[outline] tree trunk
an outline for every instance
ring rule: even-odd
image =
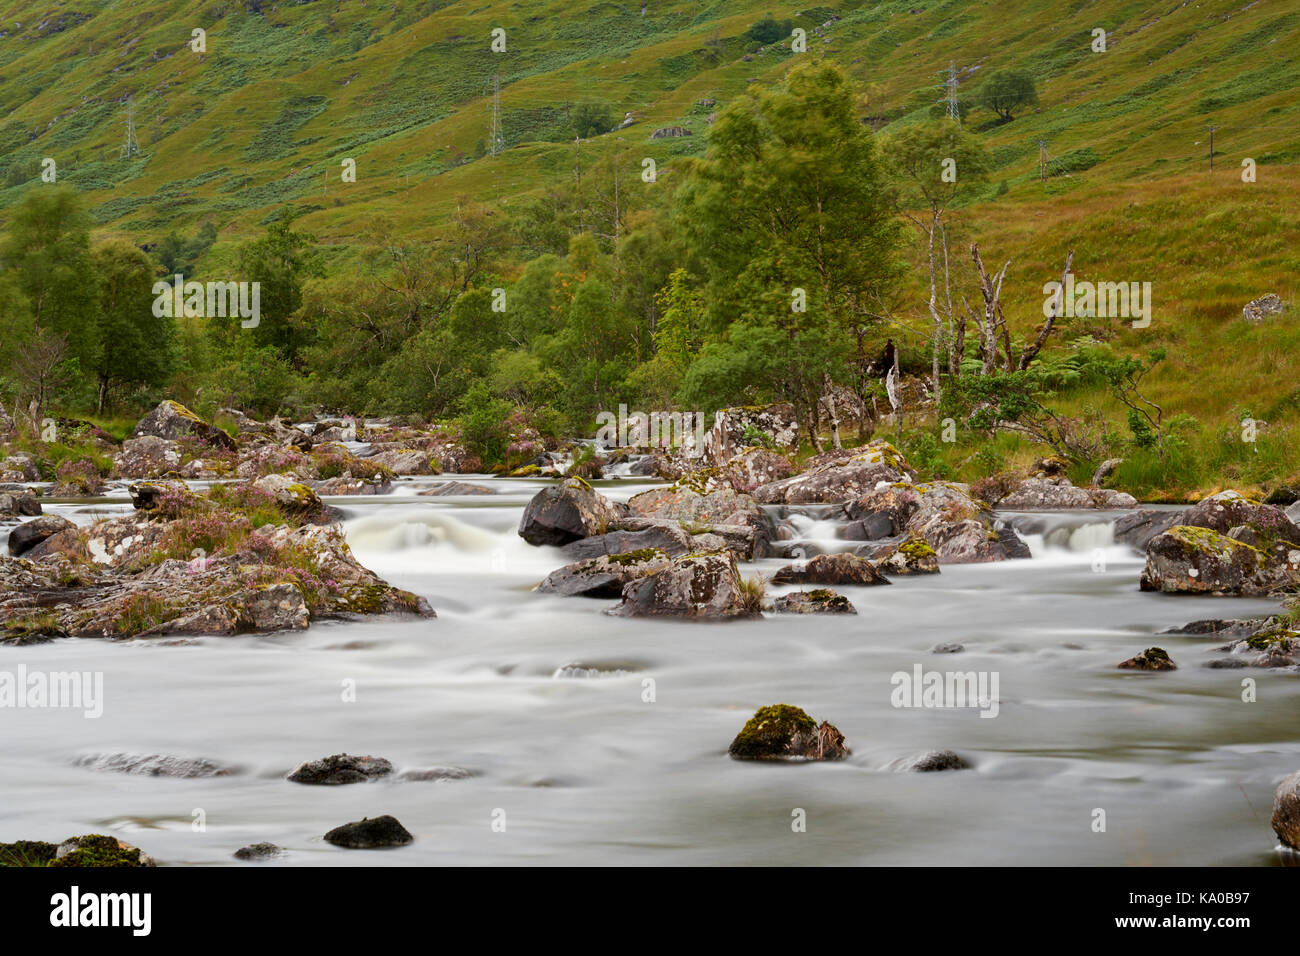
[[[828,374],[824,374],[824,385],[829,421],[831,428],[833,447],[840,450],[842,446],[839,428],[839,422],[833,390],[833,384]]]

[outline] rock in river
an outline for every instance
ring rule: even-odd
[[[759,616],[761,612],[742,583],[734,555],[726,551],[686,555],[675,559],[664,569],[625,585],[621,604],[608,613],[620,616],[669,616],[693,619],[724,619]]]
[[[626,584],[667,568],[671,561],[665,552],[651,548],[614,555],[605,555],[567,565],[550,573],[537,588],[538,592],[598,598],[619,598]]]
[[[560,546],[585,538],[605,533],[620,516],[619,509],[582,479],[570,478],[559,484],[540,490],[524,509],[518,534],[531,544]]]
[[[1133,669],[1151,671],[1167,671],[1177,669],[1175,664],[1164,649],[1157,647],[1150,647],[1137,655],[1117,665],[1120,669]]]
[[[1272,818],[1272,827],[1282,843],[1296,850],[1300,850],[1300,771],[1296,771],[1282,781],[1275,793],[1274,806]]]
[[[818,555],[809,560],[780,568],[773,576],[772,582],[779,585],[804,583],[838,585],[886,585],[891,583],[869,560],[848,553]]]
[[[364,818],[360,821],[351,822],[335,828],[326,833],[324,839],[334,845],[347,848],[365,849],[403,846],[413,842],[413,837],[391,814],[373,818]]]
[[[383,758],[371,756],[356,756],[345,754],[337,754],[331,756],[303,763],[287,776],[288,780],[304,784],[323,785],[339,785],[363,782],[389,775],[394,771],[391,762]]]
[[[773,603],[773,611],[780,613],[807,614],[857,614],[856,609],[846,597],[828,589],[816,589],[811,591],[799,591],[777,597]]]
[[[844,737],[834,726],[824,721],[819,725],[801,708],[783,704],[759,708],[729,746],[728,754],[737,759],[772,760],[840,760],[849,754]]]

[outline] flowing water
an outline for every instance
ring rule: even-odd
[[[941,574],[874,588],[840,588],[860,611],[853,617],[778,617],[722,624],[620,619],[601,613],[615,602],[538,595],[530,588],[566,559],[555,549],[530,547],[515,535],[523,505],[544,483],[460,476],[498,491],[493,497],[418,497],[436,478],[401,482],[391,496],[331,499],[348,514],[344,528],[357,557],[390,582],[428,597],[439,618],[319,624],[302,633],[185,642],[72,640],[0,649],[0,670],[103,672],[105,703],[98,720],[72,710],[1,709],[0,841],[113,831],[170,864],[230,864],[235,848],[264,840],[289,848],[288,865],[483,864],[1263,864],[1278,861],[1268,815],[1276,782],[1300,766],[1300,681],[1293,672],[1202,668],[1219,640],[1154,634],[1190,620],[1269,613],[1271,601],[1142,595],[1136,588],[1142,559],[1112,542],[1109,515],[1013,515],[1036,555],[1031,560],[944,568]],[[845,732],[853,755],[841,764],[759,764],[730,761],[725,748],[757,706],[794,703]],[[977,708],[899,708],[891,704],[891,674],[927,670],[997,673],[999,708],[991,720]],[[304,787],[282,779],[298,762],[340,752],[387,756],[399,770],[462,767],[474,776],[437,782],[387,780],[343,787]],[[235,775],[194,779],[137,776],[77,766],[83,755],[119,752],[202,757],[238,766]],[[417,838],[408,848],[346,852],[323,842],[326,829],[384,812],[394,814]],[[973,771],[902,773],[911,757],[948,747],[967,757]],[[1164,673],[1124,672],[1113,666],[1154,643],[1166,647],[1181,669]],[[834,545],[834,526],[814,510],[791,521],[801,537]],[[46,505],[79,521],[130,508],[120,503]],[[623,500],[648,484],[627,480],[597,483],[606,494]],[[1257,702],[1241,700],[1245,677],[1257,681]],[[784,562],[769,558],[743,569],[770,571]],[[806,833],[791,828],[795,810],[805,811]],[[961,643],[961,653],[931,653],[941,643]]]

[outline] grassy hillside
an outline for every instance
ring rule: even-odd
[[[1103,335],[1121,352],[1167,345],[1171,356],[1151,378],[1148,394],[1173,414],[1195,415],[1205,455],[1246,415],[1266,419],[1277,447],[1300,416],[1294,314],[1258,327],[1242,321],[1241,306],[1263,292],[1276,292],[1295,309],[1300,227],[1300,7],[1275,0],[1010,0],[846,1],[809,8],[745,1],[648,3],[468,2],[106,2],[0,2],[0,217],[40,181],[41,159],[54,158],[60,180],[86,193],[100,234],[146,243],[211,222],[220,235],[208,261],[219,264],[290,202],[306,213],[299,223],[330,247],[333,269],[350,259],[378,221],[413,237],[443,230],[461,198],[509,204],[563,182],[611,153],[636,167],[649,155],[671,182],[674,157],[704,152],[709,115],[753,84],[775,83],[800,58],[827,58],[859,84],[861,120],[886,134],[927,117],[942,94],[943,72],[955,65],[963,101],[988,72],[1012,67],[1033,74],[1041,103],[1005,124],[976,109],[965,118],[989,151],[993,168],[981,198],[960,210],[952,253],[959,289],[977,299],[966,243],[976,237],[991,268],[1011,260],[1004,296],[1011,325],[1026,332],[1041,320],[1042,283],[1058,276],[1071,249],[1078,279],[1152,282],[1154,322],[1144,330],[1116,324]],[[575,143],[568,111],[582,103],[606,104],[616,118],[632,112],[635,125]],[[902,341],[920,353],[928,323],[916,270],[899,305]],[[767,13],[807,31],[807,53],[793,53],[788,40],[759,49],[744,33]],[[499,76],[502,153],[488,156],[493,79]],[[1082,415],[1100,401],[1095,386],[1063,396],[1063,410]],[[122,156],[129,108],[142,155]],[[694,137],[650,140],[654,128],[686,126]],[[1131,474],[1136,486],[1170,487],[1170,476]],[[1078,319],[1061,330],[1064,340],[1096,331]],[[960,472],[967,452],[960,444],[941,453]],[[1268,470],[1300,471],[1293,454],[1266,465]],[[206,53],[190,50],[193,29],[206,30]],[[346,158],[356,160],[357,182],[339,180]],[[1257,182],[1242,182],[1241,163],[1257,163]],[[1092,51],[1095,28],[1107,31],[1107,51]],[[489,49],[497,27],[505,29],[506,51]],[[1214,172],[1210,172],[1209,126],[1214,126]]]

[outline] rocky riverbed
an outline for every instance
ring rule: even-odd
[[[4,527],[4,626],[0,673],[100,675],[97,707],[8,705],[0,842],[49,855],[72,833],[110,835],[163,865],[487,862],[916,863],[939,844],[948,863],[1271,864],[1289,859],[1275,848],[1295,832],[1296,713],[1298,636],[1267,583],[1288,573],[1297,532],[1286,511],[1228,493],[1189,509],[1146,509],[1100,489],[1075,489],[1048,465],[1002,489],[927,481],[887,442],[825,455],[800,472],[774,464],[767,450],[729,447],[704,468],[671,477],[679,462],[647,455],[607,466],[609,477],[562,480],[471,473],[345,477],[380,493],[332,493],[301,472],[219,479],[110,478],[101,498],[70,500],[33,481],[5,493],[30,504]],[[930,707],[924,689],[932,673],[996,677],[996,699]],[[360,441],[342,448],[363,463],[375,449]],[[791,831],[793,809],[806,811],[806,832]],[[1106,832],[1092,830],[1095,809],[1106,810]],[[638,476],[647,461],[666,478]]]

